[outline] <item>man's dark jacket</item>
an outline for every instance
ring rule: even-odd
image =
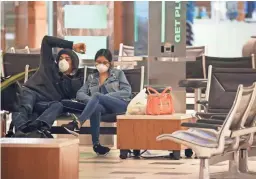
[[[73,46],[73,42],[65,40],[50,36],[45,36],[42,41],[41,50],[41,57],[39,69],[37,71],[24,85],[26,87],[32,90],[36,91],[44,96],[50,101],[59,101],[62,99],[72,98],[74,95],[74,90],[72,87],[72,80],[76,75],[69,76],[61,74],[59,70],[57,63],[53,57],[52,50],[55,47],[64,48],[67,54],[71,57],[73,66],[73,72],[77,71],[79,63],[79,60],[76,54],[72,50]],[[59,60],[60,53],[56,59]],[[65,51],[61,51],[62,54]]]

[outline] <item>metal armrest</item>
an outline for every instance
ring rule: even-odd
[[[218,116],[225,116],[228,114],[226,113],[208,113],[198,112],[197,111],[196,116],[198,119],[205,118],[209,119],[213,116],[217,117],[218,119]]]
[[[196,104],[207,105],[208,103],[208,101],[206,100],[200,100],[196,102],[198,103]]]
[[[234,131],[232,131],[231,135],[232,139],[234,137],[239,137],[244,135],[256,133],[256,127],[250,127],[248,128],[241,129]]]
[[[195,103],[199,100],[201,100],[201,94],[203,89],[206,89],[207,85],[207,80],[205,79],[188,79],[184,80],[180,80],[179,83],[179,87],[185,87],[187,89],[191,88],[194,89],[195,95]],[[196,111],[200,112],[201,110],[201,105],[199,104],[195,104],[195,111]],[[205,110],[207,110],[207,107],[205,107]]]
[[[183,80],[180,80],[179,83],[179,87],[192,88],[196,89],[197,88],[206,88],[207,86],[207,79],[187,79]]]
[[[204,107],[204,111],[207,112],[208,110],[208,101],[206,100],[200,100],[196,101],[196,103],[202,105]]]
[[[195,128],[211,129],[218,131],[218,130],[220,126],[220,125],[211,124],[199,123],[182,123],[181,125],[182,127]]]
[[[211,119],[215,118],[213,119],[225,120],[227,115],[228,114],[221,114],[223,115],[219,114],[221,115],[213,115],[209,118]]]
[[[199,119],[201,120],[197,120],[197,123],[212,124],[218,125],[222,125],[224,121],[223,120],[211,119]]]

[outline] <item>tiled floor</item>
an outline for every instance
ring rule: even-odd
[[[123,160],[119,159],[119,150],[112,150],[107,156],[103,157],[97,157],[94,153],[91,148],[85,147],[80,147],[80,179],[138,179],[159,179],[157,178],[166,179],[197,179],[199,171],[199,160],[193,159],[183,159],[179,160],[179,161],[161,158],[153,159],[129,159]],[[210,172],[214,173],[226,171],[228,170],[228,162],[224,162],[210,167]],[[256,158],[250,158],[249,165],[251,170],[256,171]]]

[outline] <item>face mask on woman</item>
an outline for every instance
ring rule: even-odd
[[[65,72],[69,69],[69,64],[65,59],[61,59],[63,60],[59,61],[59,64],[58,64],[60,72],[64,73]]]
[[[108,71],[109,67],[103,64],[100,64],[96,65],[96,67],[99,73],[104,73]]]

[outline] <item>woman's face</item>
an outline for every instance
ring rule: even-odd
[[[95,64],[96,66],[100,64],[102,64],[108,67],[109,69],[110,65],[110,62],[103,56],[101,56],[97,58]]]

